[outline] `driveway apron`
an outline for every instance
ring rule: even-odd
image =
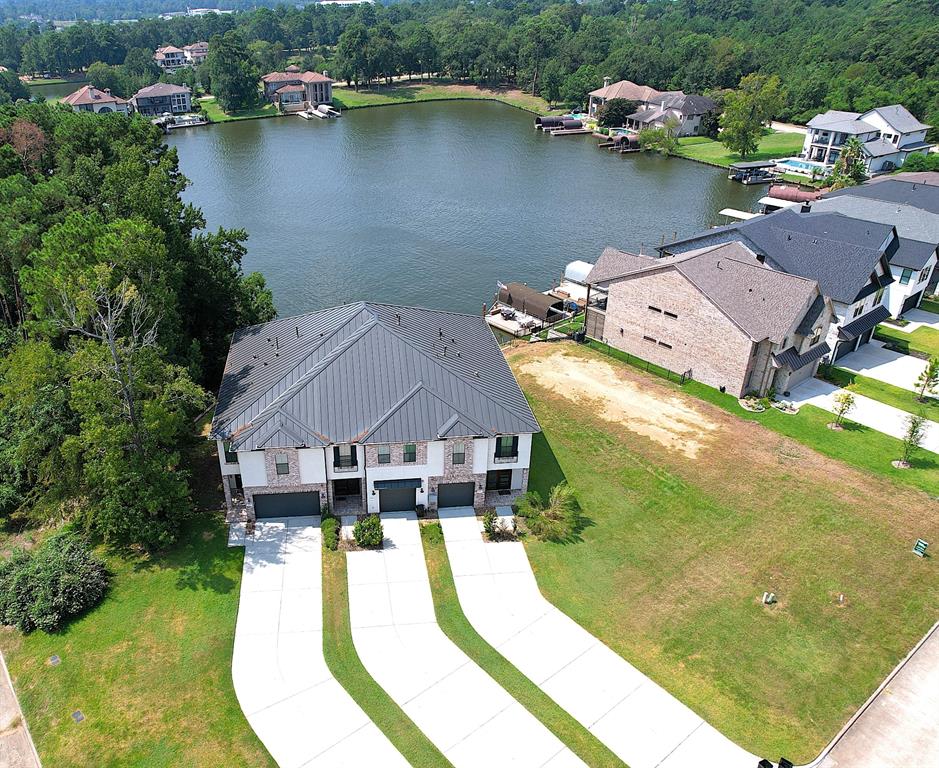
[[[544,726],[445,636],[437,624],[417,519],[413,512],[382,514],[385,539],[382,550],[347,553],[352,633],[355,647],[366,669],[456,768],[562,766],[581,766],[585,765]]]
[[[408,766],[406,761],[329,672],[323,655],[321,542],[318,517],[259,520],[254,536],[246,536],[244,565],[232,663],[232,676],[237,698],[253,730],[281,768],[359,766],[366,764],[386,766]]]
[[[487,543],[482,540],[480,524],[471,508],[440,509],[439,514],[461,607],[476,631],[632,768],[690,768],[694,766],[719,766],[723,768],[753,768],[759,759],[743,750],[542,597],[523,546],[520,542]],[[500,508],[499,515],[511,515],[510,508]]]

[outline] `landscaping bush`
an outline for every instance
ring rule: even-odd
[[[524,519],[529,529],[534,535],[543,540],[560,541],[570,540],[579,529],[580,517],[578,505],[572,489],[566,482],[561,482],[551,489],[547,502],[535,491],[530,491],[517,502],[517,514]]]
[[[336,518],[331,516],[323,516],[321,524],[321,529],[323,545],[328,549],[334,551],[338,550],[340,524]]]
[[[67,531],[50,536],[34,552],[18,551],[0,565],[0,622],[16,627],[26,634],[38,629],[48,632],[57,630],[70,618],[78,615],[100,602],[108,588],[109,576],[104,562],[93,553],[81,537]]]
[[[353,530],[353,535],[358,546],[365,548],[377,548],[381,546],[383,538],[383,529],[379,515],[369,515],[357,521]]]

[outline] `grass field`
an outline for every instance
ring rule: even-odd
[[[349,614],[348,585],[345,553],[323,550],[324,625],[323,644],[327,665],[334,676],[372,720],[380,728],[414,768],[453,768],[450,763],[366,671],[357,654],[353,644]]]
[[[384,85],[379,88],[354,90],[346,87],[333,87],[333,101],[338,108],[348,109],[439,100],[495,100],[534,113],[545,114],[550,111],[545,100],[516,89],[500,88],[492,88],[439,81],[411,82],[404,81],[389,85]]]
[[[913,351],[919,352],[934,357],[939,357],[939,331],[933,328],[925,327],[920,327],[910,332],[905,332],[882,324],[878,326],[875,332],[875,338],[884,341],[889,341],[900,351],[906,353]]]
[[[920,305],[920,309],[938,314],[939,314],[939,301],[927,299],[923,299]]]
[[[555,604],[745,748],[774,758],[781,754],[799,763],[812,759],[933,622],[939,612],[939,565],[909,552],[916,537],[939,539],[939,519],[928,512],[936,502],[919,490],[835,461],[775,432],[682,392],[678,386],[644,374],[583,347],[544,344],[513,347],[507,355],[544,430],[534,441],[531,487],[542,492],[565,477],[573,485],[587,522],[575,543],[525,542],[542,591]],[[558,371],[564,360],[553,356],[574,356],[585,380],[653,399],[649,426],[633,401],[624,405],[625,419],[607,402],[571,385],[555,387],[531,370]],[[762,413],[767,419],[788,420],[788,430],[818,436],[831,415]],[[876,432],[847,430],[832,438],[852,440],[858,453]],[[764,608],[759,599],[765,589],[777,593],[779,604]],[[939,491],[935,464],[927,480]],[[687,450],[692,439],[701,445],[693,454]],[[878,453],[883,445],[868,445],[869,453]],[[597,362],[616,367],[612,375],[601,366]]]
[[[726,167],[743,159],[738,155],[733,153],[719,142],[701,137],[686,137],[679,139],[678,155],[684,157]],[[780,158],[798,154],[802,149],[804,137],[802,134],[777,132],[768,134],[763,137],[756,152],[746,157],[746,161],[755,161]]]
[[[447,636],[588,765],[598,768],[602,766],[625,766],[622,761],[483,639],[473,628],[460,607],[440,524],[433,522],[421,527],[422,539],[430,577],[437,621]]]
[[[223,111],[213,96],[208,96],[197,99],[198,103],[209,117],[212,122],[216,123],[278,116],[277,108],[271,103],[268,103],[258,108],[229,114]]]
[[[863,376],[841,368],[834,367],[824,369],[824,377],[833,383],[848,390],[871,398],[908,412],[916,414],[922,413],[928,418],[934,421],[939,421],[939,398],[927,396],[926,402],[921,402],[914,392]]]

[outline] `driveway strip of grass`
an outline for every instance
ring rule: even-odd
[[[525,676],[475,631],[463,612],[458,599],[440,523],[434,522],[420,526],[432,589],[436,618],[441,628],[451,640],[575,753],[590,766],[626,766],[623,762],[593,735]]]
[[[919,400],[917,393],[837,367],[824,369],[824,378],[840,387],[913,414],[922,414],[934,421],[939,421],[939,398],[927,396],[925,403]]]
[[[323,550],[323,648],[328,668],[338,681],[406,759],[415,767],[453,767],[447,759],[419,729],[368,673],[359,659],[352,640],[349,611],[348,586],[345,553]]]

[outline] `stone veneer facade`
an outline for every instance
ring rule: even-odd
[[[387,444],[390,448],[390,462],[383,464],[379,463],[378,458],[378,445],[368,444],[364,446],[365,450],[366,464],[366,468],[418,465],[425,465],[427,462],[427,442],[415,442],[416,448],[416,462],[405,463],[403,459],[404,446],[410,443],[395,443]]]
[[[268,486],[245,486],[243,490],[246,504],[247,516],[249,520],[255,519],[254,504],[254,496],[258,495],[309,492],[315,492],[319,494],[321,509],[329,500],[327,483],[303,484],[300,480],[298,449],[292,448],[268,449],[264,451],[265,468]],[[278,475],[276,471],[276,454],[287,454],[290,469],[287,474]]]
[[[474,482],[475,486],[474,497],[474,508],[479,509],[485,505],[486,490],[486,473],[479,474],[473,473],[474,459],[474,440],[470,438],[444,439],[444,465],[443,474],[429,477],[429,495],[436,499],[439,483],[463,483]],[[465,455],[463,464],[453,464],[453,450],[455,443],[463,442]],[[436,502],[428,505],[430,511],[436,511],[437,507]]]
[[[523,476],[521,488],[506,492],[490,491],[485,491],[482,506],[489,507],[493,507],[504,506],[513,504],[516,500],[527,493],[529,480],[529,468],[522,469]],[[483,475],[483,488],[485,488],[485,475]]]

